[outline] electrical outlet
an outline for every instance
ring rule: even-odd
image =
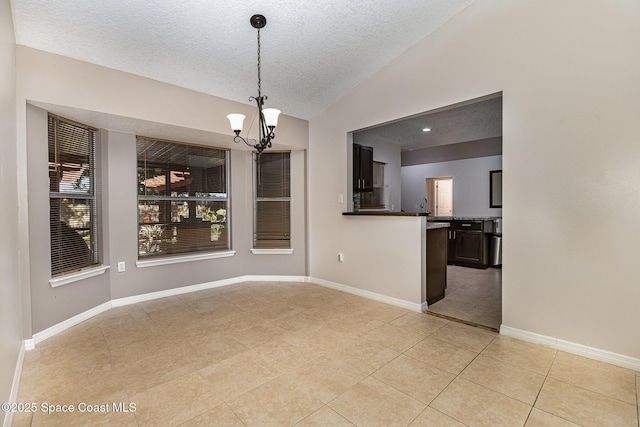
[[[339,195],[338,193],[338,203],[340,204],[344,203],[344,194],[340,193]]]
[[[123,261],[117,263],[117,272],[125,272],[125,262]]]
[[[338,253],[338,261],[340,262],[344,262],[344,254],[342,253]]]

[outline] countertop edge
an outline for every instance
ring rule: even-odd
[[[497,219],[501,219],[503,217],[489,216],[446,216],[448,217],[442,216],[441,217],[435,216],[428,216],[427,219],[429,221],[439,222],[458,221],[493,221]]]
[[[444,228],[449,228],[450,226],[450,224],[446,222],[427,222],[426,227],[427,230],[437,229]]]
[[[388,216],[411,217],[427,217],[427,213],[415,212],[407,212],[373,211],[369,212],[363,211],[357,211],[355,212],[343,212],[342,215],[347,216]]]
[[[462,221],[493,221],[502,217],[494,217],[490,216],[484,217],[462,216],[455,216],[443,217],[431,216],[423,212],[408,212],[386,211],[354,211],[342,212],[342,215],[347,216],[386,216],[409,217],[426,217],[428,222],[439,222]]]

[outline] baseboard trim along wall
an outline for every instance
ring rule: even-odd
[[[35,345],[103,312],[113,307],[118,307],[151,300],[246,282],[273,282],[278,281],[311,283],[403,308],[416,312],[423,312],[426,308],[426,303],[414,303],[373,292],[314,277],[304,276],[247,275],[199,284],[111,300],[33,335],[31,339],[25,339],[22,348],[14,382],[19,381],[19,374],[21,370],[24,351],[34,349]],[[502,325],[500,329],[500,334],[526,341],[540,344],[553,348],[623,367],[640,371],[640,359],[607,351]]]
[[[25,340],[26,351],[35,348],[35,345],[72,327],[110,309],[112,306],[111,300],[93,308],[70,318],[53,326],[33,335],[32,339],[28,340]]]
[[[309,277],[307,282],[316,284],[333,289],[381,302],[407,309],[412,311],[419,312],[423,311],[423,305],[419,303],[413,303],[373,292],[337,283],[314,277]]]
[[[303,282],[307,281],[306,276],[271,276],[249,275],[198,284],[186,286],[178,288],[174,288],[156,292],[121,298],[111,300],[112,307],[118,307],[165,297],[180,295],[188,293],[246,282],[253,281],[257,281],[272,282],[276,281],[299,282]]]
[[[33,335],[32,339],[26,339],[24,342],[26,350],[34,349],[35,345],[76,325],[114,307],[119,307],[146,301],[173,296],[240,283],[252,281],[265,282],[283,281],[292,282],[308,282],[307,276],[274,276],[248,275],[243,276],[176,288],[169,289],[161,291],[121,298],[111,300],[91,309],[81,313]]]
[[[15,368],[14,373],[9,400],[10,403],[14,403],[16,402],[19,389],[21,374],[24,360],[24,356],[26,348],[25,342],[23,342],[21,346]],[[6,410],[3,422],[3,427],[10,427],[13,422],[13,412]]]
[[[600,361],[626,368],[640,371],[640,359],[611,352],[547,336],[502,325],[500,328],[500,334],[533,343],[540,344],[559,350],[585,357],[591,359]]]
[[[226,286],[244,282],[244,277],[236,277],[238,278],[233,278],[193,285],[186,286],[178,288],[174,288],[150,293],[115,299],[111,300],[112,307],[119,307],[146,301],[173,296],[185,294],[213,288]]]

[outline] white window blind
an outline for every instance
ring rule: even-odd
[[[264,152],[260,154],[254,153],[254,248],[258,249],[277,248],[291,248],[290,233],[290,211],[291,207],[290,188],[290,152]]]
[[[99,259],[98,230],[98,220],[96,203],[95,160],[95,129],[52,115],[48,115],[48,158],[49,180],[50,218],[51,272],[53,276],[74,271],[97,264]]]
[[[228,194],[228,151],[220,149],[154,139],[138,136],[137,141],[138,211],[138,249],[139,259],[145,258],[206,251],[229,249]]]

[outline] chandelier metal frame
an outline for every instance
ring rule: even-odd
[[[249,100],[256,103],[258,108],[259,130],[258,140],[248,139],[241,136],[242,126],[245,116],[242,114],[230,114],[226,117],[229,119],[233,132],[235,133],[234,142],[238,143],[243,142],[248,146],[252,147],[260,153],[266,149],[272,147],[272,140],[275,139],[275,129],[280,111],[272,108],[264,108],[264,104],[267,99],[267,95],[262,95],[261,88],[261,52],[260,29],[266,27],[267,19],[262,15],[256,14],[251,17],[250,22],[252,26],[257,29],[257,43],[258,47],[257,51],[258,91],[257,97],[251,96]]]

